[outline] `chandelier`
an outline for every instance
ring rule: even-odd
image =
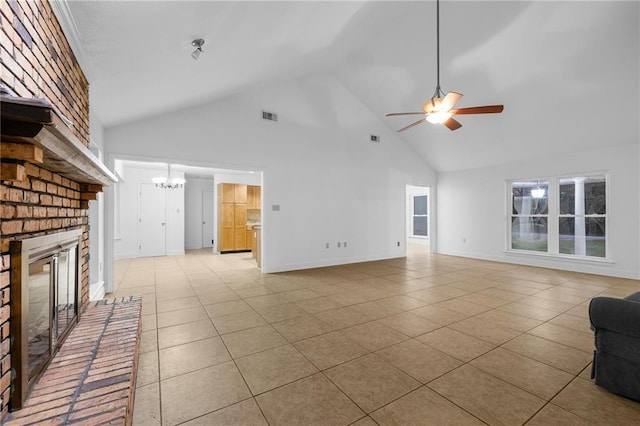
[[[156,187],[166,189],[178,189],[183,187],[186,179],[175,177],[171,179],[171,165],[167,163],[167,176],[156,177],[152,178],[152,182],[155,183]]]

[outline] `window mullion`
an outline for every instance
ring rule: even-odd
[[[550,178],[548,181],[548,201],[549,205],[548,214],[548,254],[559,254],[559,191],[558,180],[555,178]]]

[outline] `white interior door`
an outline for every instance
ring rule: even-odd
[[[141,257],[162,256],[166,255],[166,230],[167,226],[166,213],[166,198],[165,189],[157,188],[154,184],[140,183],[140,212],[139,221],[140,237],[139,252]]]
[[[213,247],[214,231],[214,200],[213,191],[202,191],[202,248],[208,248]]]

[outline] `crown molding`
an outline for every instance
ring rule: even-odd
[[[49,2],[56,17],[79,64],[88,81],[91,82],[93,73],[90,61],[71,11],[69,7],[68,0],[53,0]]]

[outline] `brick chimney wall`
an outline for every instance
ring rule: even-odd
[[[74,123],[72,131],[83,144],[89,146],[89,85],[73,53],[49,2],[40,0],[2,0],[0,4],[0,74],[2,84],[13,92],[16,96],[46,98],[66,117]],[[11,240],[23,239],[78,228],[83,230],[81,256],[82,274],[80,278],[81,310],[89,303],[89,270],[88,209],[82,208],[80,184],[36,165],[26,163],[27,181],[0,181],[0,221],[1,225],[0,244],[0,424],[8,411],[11,379],[10,328],[10,266],[9,244]]]

